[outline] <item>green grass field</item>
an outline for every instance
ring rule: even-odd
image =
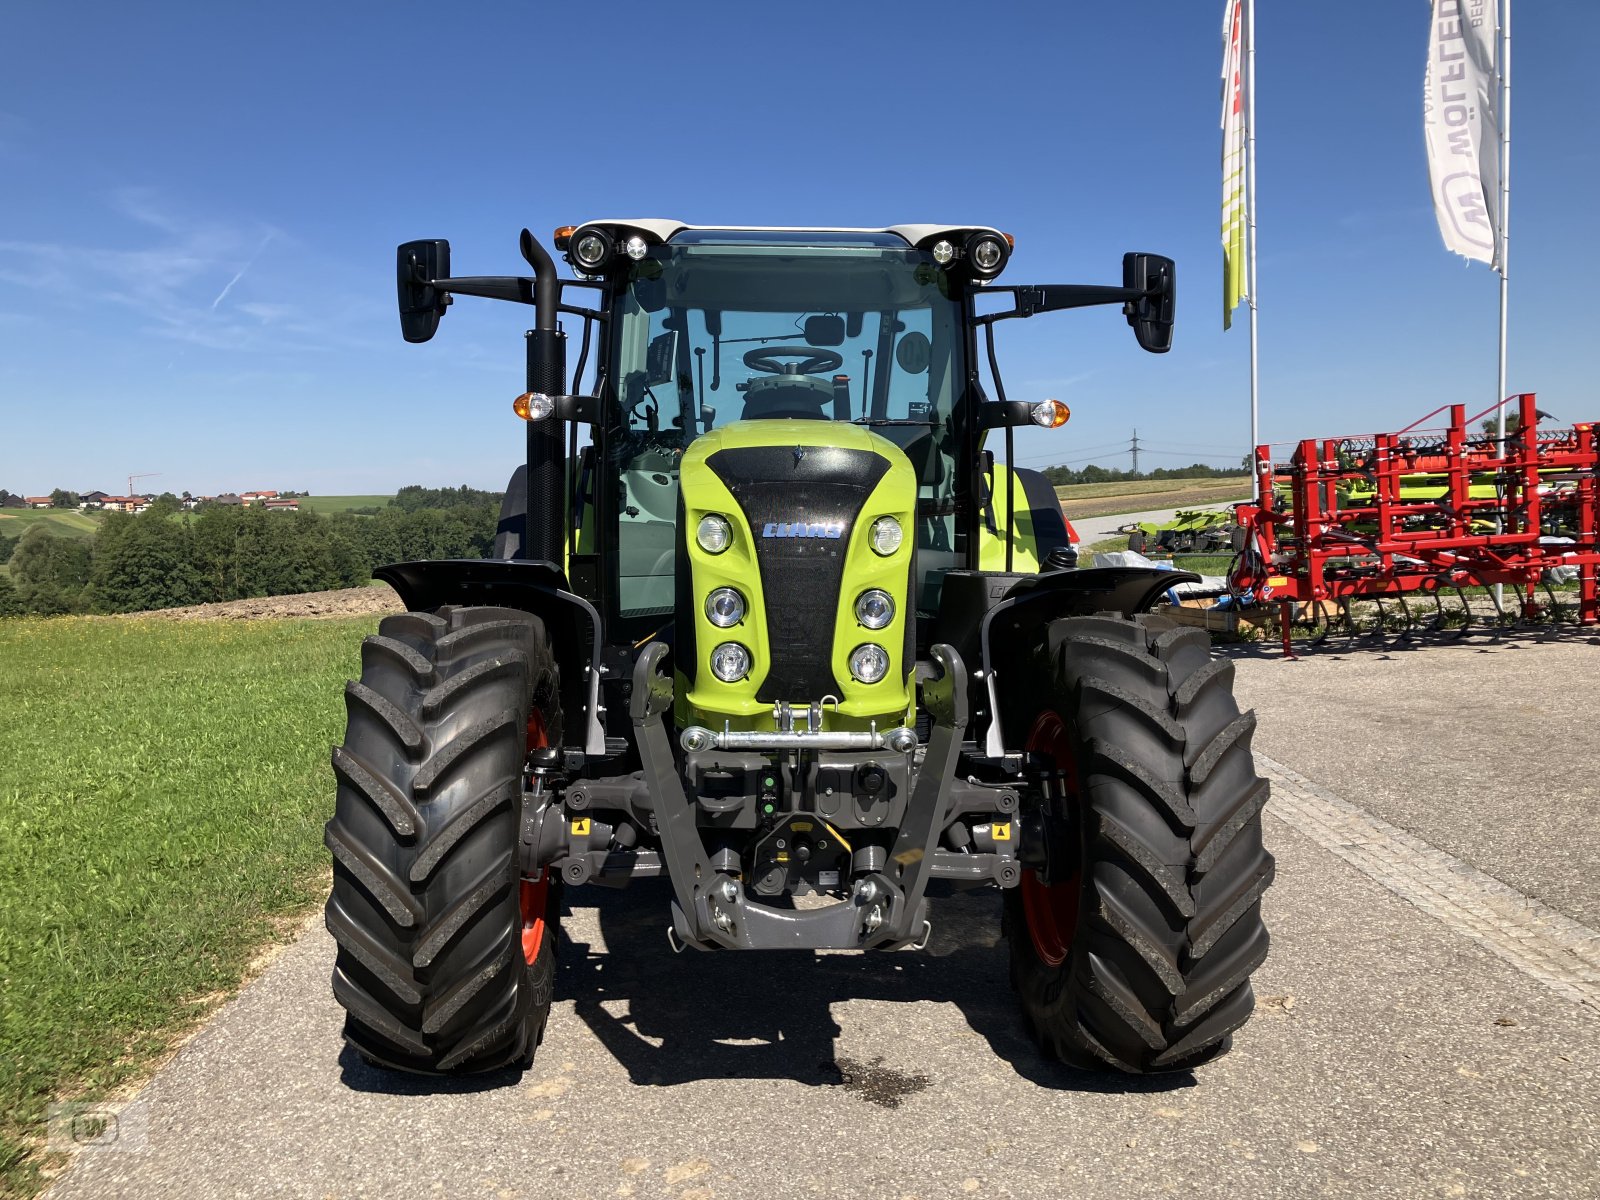
[[[90,537],[99,528],[102,514],[81,512],[75,509],[2,509],[0,513],[0,534],[14,537],[34,527],[43,527],[53,534],[64,534]]]
[[[103,1097],[141,1072],[238,983],[251,957],[322,896],[325,861],[320,827],[331,809],[333,782],[326,758],[343,727],[342,682],[358,672],[359,640],[377,620],[224,622],[61,618],[0,620],[0,862],[0,1058],[6,1065],[0,1085],[0,1194],[27,1195],[39,1185],[37,1141],[49,1101]]]
[[[1126,481],[1109,483],[1072,485],[1056,488],[1068,519],[1087,518],[1133,512],[1217,503],[1247,498],[1251,493],[1251,478],[1246,475],[1213,479],[1171,479]]]
[[[300,508],[320,512],[326,514],[360,508],[384,508],[394,498],[392,494],[383,495],[313,496],[299,498]]]

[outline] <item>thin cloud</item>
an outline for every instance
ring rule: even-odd
[[[215,311],[233,288],[244,276],[255,263],[274,237],[274,232],[269,230],[256,251],[244,265],[227,283],[212,302],[210,310]]]
[[[261,261],[269,245],[303,260],[305,251],[284,230],[265,224],[190,217],[179,212],[152,189],[127,187],[109,194],[109,207],[137,227],[119,248],[50,242],[0,241],[0,280],[28,294],[34,304],[44,298],[67,310],[83,312],[111,304],[137,312],[139,321],[133,332],[212,350],[279,354],[369,348],[372,342],[349,332],[347,314],[364,309],[359,301],[341,305],[332,294],[306,299],[294,306],[239,301],[241,281],[275,263]]]

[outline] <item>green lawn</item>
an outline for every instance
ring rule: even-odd
[[[381,495],[313,496],[299,498],[300,507],[325,514],[359,508],[385,508],[393,498],[393,494]]]
[[[291,918],[308,912],[325,888],[321,826],[331,808],[333,782],[326,756],[343,728],[342,682],[358,672],[358,642],[377,620],[232,622],[61,618],[0,620],[0,906],[0,1099],[0,1194],[28,1194],[39,1185],[36,1137],[47,1102],[101,1097],[140,1074],[183,1031],[237,985],[248,961]]]
[[[99,527],[102,517],[100,513],[81,512],[75,509],[2,509],[0,513],[0,534],[14,537],[36,526],[41,526],[54,534],[66,534],[91,537]]]

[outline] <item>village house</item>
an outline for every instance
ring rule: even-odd
[[[26,503],[28,507],[36,509],[48,509],[53,505],[50,496],[43,497],[26,497]]]
[[[98,490],[79,494],[79,509],[100,509],[105,506],[105,502],[108,498],[106,493]]]
[[[270,510],[279,510],[298,511],[298,499],[291,498],[287,499],[274,498],[263,500],[264,507]]]

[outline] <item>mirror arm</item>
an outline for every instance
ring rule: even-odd
[[[1010,292],[1014,301],[1014,308],[977,317],[974,323],[990,325],[999,320],[1030,317],[1042,312],[1114,304],[1126,304],[1159,294],[1155,289],[1144,291],[1135,288],[1091,285],[1017,285],[1007,287],[985,288],[983,293]]]
[[[534,304],[534,280],[526,277],[460,277],[429,280],[428,284],[437,289],[454,294],[469,295],[526,304]]]
[[[528,277],[451,277],[439,279],[418,281],[442,291],[456,295],[467,295],[531,305],[535,305],[535,281]],[[590,320],[603,321],[609,320],[609,312],[561,303],[556,304],[556,311]],[[563,286],[577,281],[560,281]]]

